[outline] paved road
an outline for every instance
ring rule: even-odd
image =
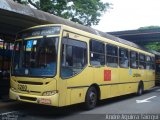
[[[160,87],[157,87],[147,92],[141,96],[137,96],[133,94],[125,96],[113,98],[111,99],[101,101],[95,109],[89,111],[85,111],[81,106],[82,105],[77,105],[64,108],[65,109],[60,109],[47,106],[37,105],[28,103],[16,102],[16,104],[6,106],[0,109],[1,117],[0,119],[3,118],[7,117],[7,114],[9,114],[11,118],[13,114],[14,116],[12,117],[18,117],[19,120],[55,120],[53,119],[60,120],[91,120],[89,119],[96,120],[106,120],[106,118],[111,119],[116,118],[114,119],[118,119],[119,115],[128,115],[127,117],[131,117],[129,116],[131,113],[136,120],[139,116],[135,116],[135,115],[140,114],[144,119],[153,120],[153,118],[158,120],[160,119],[160,115],[158,117],[157,114],[160,114],[160,91]],[[123,116],[123,120],[124,118],[126,120],[130,118],[126,118],[126,116]],[[154,114],[151,116],[145,116],[149,114]],[[116,114],[116,116],[113,115]]]

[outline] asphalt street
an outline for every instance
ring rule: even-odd
[[[143,118],[149,120],[159,120],[160,118],[160,87],[156,87],[146,92],[141,96],[137,96],[134,94],[127,95],[119,97],[109,99],[101,101],[100,102],[95,109],[87,111],[83,109],[82,104],[67,107],[63,108],[57,108],[53,107],[34,104],[29,103],[17,102],[18,101],[12,102],[12,104],[9,102],[4,103],[7,105],[1,107],[0,105],[0,119],[4,119],[8,117],[13,118],[15,118],[11,120],[64,120],[107,120],[105,119],[112,120],[118,120],[118,118],[120,114],[122,119],[128,120],[131,119],[129,115],[133,115],[132,118],[137,119],[141,119]],[[127,116],[121,116],[123,115],[128,115],[128,119]],[[11,119],[6,119],[9,120]]]

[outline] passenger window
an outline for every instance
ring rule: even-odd
[[[128,50],[126,49],[120,48],[119,51],[119,66],[122,68],[128,68],[129,66],[128,52]]]
[[[142,69],[146,69],[145,56],[146,55],[140,54],[139,55],[139,68]]]
[[[138,53],[133,51],[130,51],[130,67],[133,68],[137,69],[138,67]]]
[[[150,56],[146,56],[146,69],[149,69],[147,70],[152,69],[151,57]]]
[[[107,66],[112,67],[118,67],[118,48],[119,47],[115,46],[109,44],[107,45],[106,46],[106,58],[107,64],[106,62]]]
[[[151,57],[151,69],[154,70],[155,68],[155,58],[153,57]]]
[[[105,51],[104,53],[105,50],[105,46],[104,48],[105,44],[104,43],[99,41],[93,40],[91,40],[90,43],[90,61],[91,65],[96,66],[100,66],[105,65]]]
[[[65,38],[63,38],[62,43],[62,48],[61,65],[61,77],[64,78],[70,77],[81,72],[87,64],[87,44],[84,42],[79,41],[71,39]]]

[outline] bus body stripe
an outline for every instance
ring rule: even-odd
[[[139,81],[135,81],[137,82],[125,82],[117,83],[103,84],[99,84],[99,86],[103,86],[112,85],[125,84],[135,83],[139,83]],[[66,88],[68,89],[81,88],[88,87],[90,86],[71,86]],[[156,80],[149,80],[147,81],[142,81],[145,82],[151,82]]]

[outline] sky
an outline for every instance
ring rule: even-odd
[[[114,4],[112,6],[113,9],[111,9],[108,11],[101,17],[99,18],[101,19],[98,25],[94,26],[91,26],[94,28],[104,32],[118,31],[129,30],[137,29],[140,27],[149,26],[153,25],[154,26],[160,26],[160,0],[102,0],[100,1],[107,2]]]

